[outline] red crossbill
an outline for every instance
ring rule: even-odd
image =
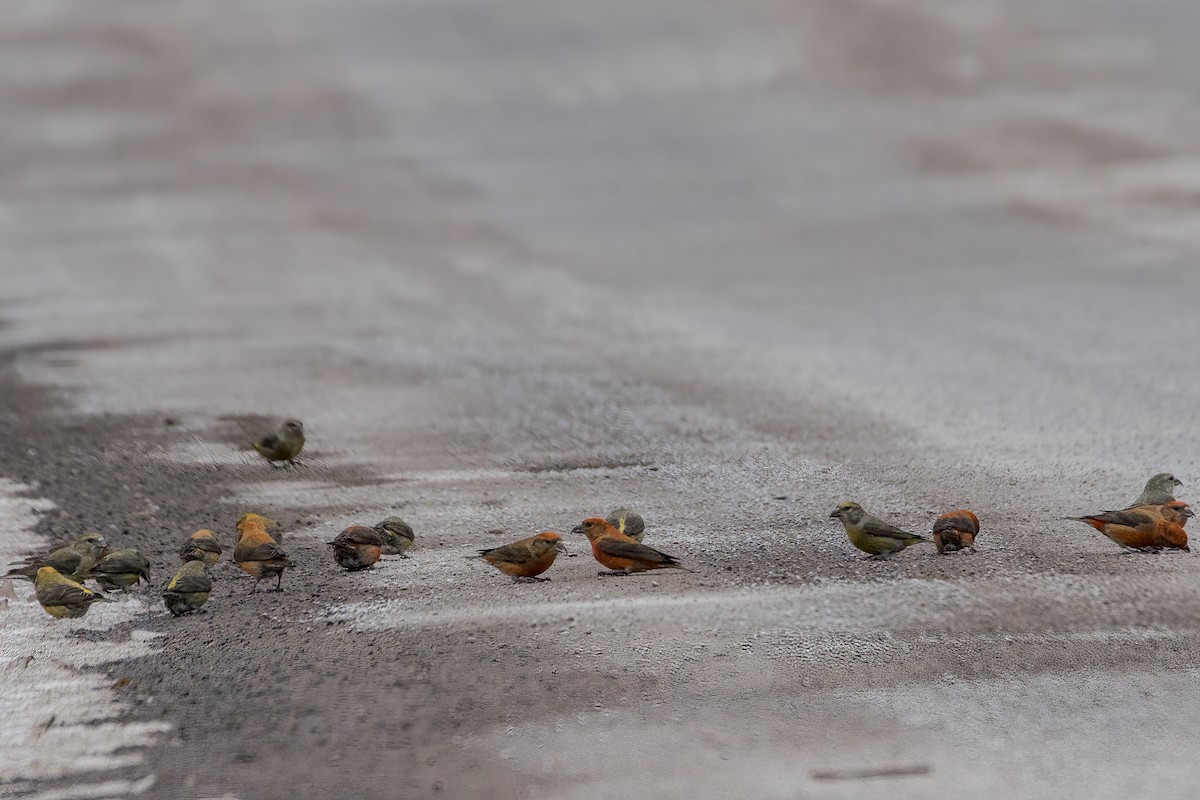
[[[935,520],[932,531],[934,543],[939,554],[965,549],[969,553],[976,553],[974,542],[981,526],[976,515],[964,508],[942,514]]]
[[[328,545],[333,548],[333,554],[337,563],[348,571],[366,570],[379,561],[383,544],[383,538],[375,529],[356,525],[347,528],[337,535]]]
[[[29,557],[23,560],[19,566],[8,571],[4,577],[34,579],[39,569],[44,566],[51,566],[60,574],[79,581],[103,554],[108,547],[104,537],[97,533],[86,533],[65,546],[47,554]]]
[[[270,577],[276,577],[277,581],[276,591],[280,591],[283,571],[293,565],[286,553],[266,531],[266,523],[271,521],[256,514],[244,514],[238,521],[238,536],[234,552],[234,560],[242,570],[256,579],[252,593],[257,590],[259,582]]]
[[[203,561],[206,566],[211,567],[218,562],[223,550],[216,536],[211,530],[201,529],[193,533],[183,544],[180,549],[180,556],[183,561],[197,560]]]
[[[587,536],[591,545],[594,558],[611,571],[597,573],[601,575],[619,575],[664,568],[673,568],[688,570],[674,557],[643,544],[622,533],[607,520],[599,518],[588,518],[573,529],[572,533],[581,533]]]
[[[829,517],[840,519],[852,544],[857,548],[868,553],[867,559],[886,559],[910,545],[931,541],[925,537],[904,531],[866,513],[858,503],[842,501]]]
[[[122,549],[109,552],[86,572],[86,577],[93,578],[106,591],[127,591],[141,580],[150,581],[150,564],[144,555],[135,549]]]
[[[290,419],[282,423],[274,432],[253,443],[253,447],[271,463],[284,462],[294,465],[296,456],[300,453],[305,443],[303,424],[298,420]]]
[[[173,616],[180,616],[197,610],[208,601],[212,588],[212,581],[207,565],[203,559],[189,559],[185,560],[162,593],[164,604]]]
[[[537,577],[551,567],[557,555],[566,551],[559,534],[550,531],[546,531],[500,547],[479,550],[479,556],[502,572],[513,577],[514,582],[528,582],[545,581],[551,579]]]
[[[1070,518],[1085,522],[1119,545],[1127,552],[1137,551],[1152,552],[1164,548],[1188,551],[1187,536],[1182,526],[1173,520],[1192,516],[1191,508],[1159,505],[1143,505],[1124,510]]]
[[[44,566],[36,571],[35,590],[38,601],[47,613],[56,618],[76,618],[84,616],[94,602],[107,600],[101,595],[76,582],[65,577],[52,567]]]
[[[399,517],[392,516],[387,518],[373,527],[379,533],[383,540],[382,555],[398,555],[403,558],[408,558],[405,554],[414,541],[415,537],[412,528]]]

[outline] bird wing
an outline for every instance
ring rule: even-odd
[[[117,574],[134,573],[140,573],[148,568],[148,561],[138,553],[122,553],[106,557],[90,568],[89,573]]]
[[[265,561],[283,558],[287,558],[286,552],[274,542],[266,542],[254,545],[239,545],[235,548],[234,557],[235,561]]]
[[[56,583],[48,586],[44,586],[36,592],[40,603],[51,606],[64,605],[77,605],[95,597],[95,593],[87,589],[67,583]]]
[[[257,443],[259,447],[273,450],[278,447],[279,441],[278,437],[274,434],[268,434],[260,439]]]
[[[602,536],[595,541],[595,546],[601,551],[610,556],[652,563],[658,563],[673,564],[678,562],[674,557],[638,542],[612,536]]]
[[[359,527],[341,532],[334,540],[352,544],[363,545],[373,545],[382,546],[383,540],[378,532],[371,528]]]
[[[212,588],[212,580],[207,574],[201,575],[189,575],[185,574],[175,576],[168,586],[168,591],[182,594],[202,592],[211,592]]]
[[[480,555],[491,562],[524,563],[533,560],[533,555],[528,543],[524,541],[494,548],[479,550]]]
[[[877,518],[867,516],[864,520],[862,525],[863,531],[869,535],[903,540],[912,539],[925,539],[923,536],[905,531],[882,521]]]
[[[71,575],[77,570],[83,558],[81,554],[67,547],[52,552],[43,558],[35,558],[27,560],[32,564],[36,563],[42,566],[51,566],[64,575]]]
[[[1155,522],[1154,518],[1146,513],[1127,510],[1100,513],[1082,518],[1089,519],[1109,524],[1116,524],[1134,528]]]

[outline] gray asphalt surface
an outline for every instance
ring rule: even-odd
[[[4,645],[5,669],[80,641],[97,648],[87,685],[113,708],[53,744],[78,750],[77,769],[0,769],[0,796],[397,797],[915,798],[954,793],[1001,798],[1194,797],[1200,567],[1190,554],[1124,555],[1092,530],[1059,518],[1126,503],[1153,471],[1173,470],[1190,493],[1200,480],[1193,431],[1200,415],[1200,326],[1188,303],[1200,287],[1200,128],[1196,9],[1184,0],[1078,2],[818,0],[537,2],[248,2],[230,6],[27,0],[0,22],[0,165],[0,327],[4,492],[37,498],[38,532],[54,540],[90,528],[144,549],[167,577],[180,539],[204,526],[232,541],[233,520],[248,509],[279,518],[296,566],[281,595],[257,594],[225,567],[208,613],[173,621],[150,590],[94,624],[60,623],[61,639]],[[540,585],[514,585],[467,554],[548,528],[560,531],[624,503],[646,516],[648,540],[697,570],[603,580],[580,538]],[[843,498],[915,530],[946,509],[970,506],[983,521],[979,555],[938,557],[925,547],[882,563],[860,561],[828,513]],[[343,576],[322,545],[344,526],[398,513],[418,531],[412,558]],[[271,471],[244,444],[283,415],[306,421],[305,467]],[[138,737],[109,772],[85,732],[99,718],[137,728]],[[902,768],[919,774],[821,781],[820,771]],[[0,516],[11,542],[34,510]],[[23,584],[0,615],[30,611]],[[39,747],[31,733],[9,763]]]

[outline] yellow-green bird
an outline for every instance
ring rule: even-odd
[[[88,570],[95,564],[107,547],[107,543],[103,536],[98,533],[87,533],[78,537],[69,544],[46,554],[27,557],[20,565],[8,571],[4,577],[34,580],[40,568],[46,566],[53,567],[56,572],[76,580],[82,579]]]
[[[846,501],[841,503],[829,516],[841,520],[850,541],[855,547],[869,554],[866,558],[875,559],[885,559],[909,546],[930,540],[923,536],[907,532],[888,524],[877,518],[866,513],[858,503]]]
[[[289,419],[282,423],[274,432],[253,443],[253,447],[270,462],[285,462],[295,465],[295,459],[303,448],[305,441],[303,424],[299,420]]]
[[[108,553],[89,569],[85,577],[92,578],[106,591],[127,591],[141,580],[150,581],[150,564],[144,555],[135,549],[120,549]]]
[[[172,615],[177,616],[193,612],[201,607],[208,601],[212,588],[212,580],[207,566],[202,559],[186,560],[162,592],[164,603]]]
[[[415,536],[412,528],[399,517],[392,516],[385,519],[374,526],[374,530],[379,533],[383,540],[382,555],[398,555],[404,558],[408,558],[405,554],[414,542]]]
[[[621,533],[639,542],[643,541],[645,526],[643,518],[638,514],[625,507],[621,507],[613,511],[605,519]]]
[[[76,618],[84,616],[94,602],[108,600],[101,595],[72,580],[65,577],[52,567],[44,566],[37,570],[35,581],[36,597],[45,611],[55,618]]]

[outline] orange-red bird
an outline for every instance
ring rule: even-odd
[[[1186,532],[1177,519],[1185,520],[1195,514],[1184,504],[1183,509],[1176,506],[1138,506],[1122,511],[1107,512],[1075,518],[1088,524],[1128,551],[1156,551],[1163,548],[1189,551]]]
[[[200,529],[193,533],[181,546],[180,555],[182,561],[196,560],[203,561],[206,566],[211,567],[217,563],[223,550],[214,533],[210,530]]]
[[[237,541],[234,551],[234,560],[242,570],[256,579],[252,593],[256,591],[260,581],[275,576],[277,580],[276,591],[281,591],[282,572],[293,565],[286,553],[270,535],[266,533],[266,519],[256,514],[244,514],[237,523],[238,532]]]
[[[546,531],[510,544],[495,548],[483,549],[478,552],[480,557],[504,573],[513,577],[514,582],[526,582],[547,581],[551,579],[536,577],[551,567],[558,554],[567,552],[559,534],[550,531]]]
[[[620,575],[662,568],[677,568],[689,571],[672,556],[643,544],[624,534],[606,520],[597,517],[586,519],[571,532],[585,534],[590,541],[594,558],[612,571],[597,573],[601,575]]]
[[[965,509],[960,509],[942,514],[936,519],[932,528],[933,540],[939,554],[961,550],[965,550],[972,554],[976,552],[974,541],[980,530],[980,523],[975,514]]]
[[[337,563],[348,571],[356,571],[368,569],[379,561],[384,542],[382,536],[374,528],[356,525],[347,528],[337,535],[333,541],[327,543],[333,550],[333,554]]]

